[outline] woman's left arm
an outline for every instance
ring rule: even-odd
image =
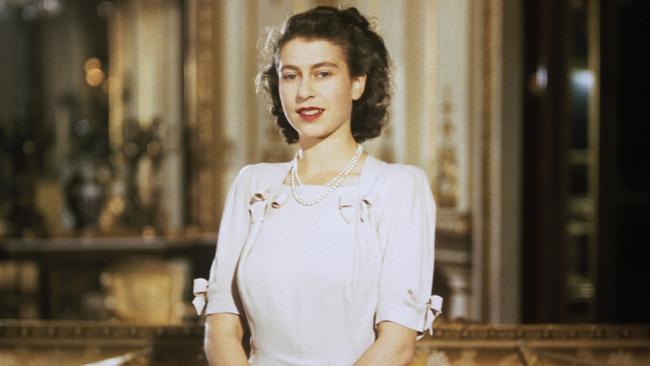
[[[378,231],[380,244],[384,249],[378,288],[378,299],[375,320],[377,336],[376,340],[357,361],[354,365],[408,365],[414,354],[417,333],[426,331],[429,325],[427,321],[428,303],[432,288],[434,260],[435,236],[435,204],[426,173],[421,169],[410,166],[402,166],[401,170],[394,173],[393,180],[386,203],[378,222]]]
[[[416,332],[408,328],[389,321],[385,321],[378,324],[377,328],[378,336],[376,340],[362,355],[352,366],[400,366],[409,364],[414,354],[416,338]]]

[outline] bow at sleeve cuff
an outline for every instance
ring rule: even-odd
[[[443,299],[442,297],[437,295],[432,295],[428,300],[426,304],[426,308],[423,332],[415,338],[418,340],[424,337],[428,330],[430,335],[433,335],[433,323],[437,316],[438,316],[442,313]]]
[[[193,292],[194,298],[192,303],[196,311],[198,316],[201,316],[204,310],[207,303],[208,280],[201,278],[196,278],[193,282]]]

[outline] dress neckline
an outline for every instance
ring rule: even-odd
[[[367,174],[369,164],[371,159],[376,159],[372,155],[368,153],[364,161],[358,176],[357,180],[352,184],[342,185],[337,188],[354,187],[359,187],[364,178]],[[286,168],[280,182],[280,186],[290,187],[290,185],[284,183],[284,181],[290,173],[291,167],[291,161],[286,163]],[[327,188],[327,186],[323,184],[303,184],[297,187],[306,187],[323,188]]]
[[[299,189],[305,188],[308,189],[324,189],[329,188],[325,185],[307,184],[302,184],[304,185],[299,185],[295,187]],[[352,184],[342,185],[337,187],[337,189],[358,188],[360,183],[356,182]],[[290,185],[284,183],[280,185],[284,188],[290,188]]]

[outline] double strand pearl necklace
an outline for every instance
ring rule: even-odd
[[[345,178],[352,170],[356,165],[363,151],[363,146],[359,144],[355,154],[345,167],[339,174],[328,181],[325,185],[328,189],[316,199],[309,201],[302,199],[298,194],[296,190],[296,185],[303,185],[299,177],[298,170],[298,157],[301,155],[299,151],[294,159],[291,168],[290,181],[291,193],[295,200],[300,204],[304,206],[312,206],[318,204],[327,197],[335,190],[338,188]]]

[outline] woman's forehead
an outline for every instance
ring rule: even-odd
[[[296,38],[289,41],[282,46],[279,53],[279,60],[278,67],[281,68],[288,65],[300,67],[308,67],[319,64],[330,63],[342,66],[346,65],[345,56],[342,48],[329,40],[321,39]]]

